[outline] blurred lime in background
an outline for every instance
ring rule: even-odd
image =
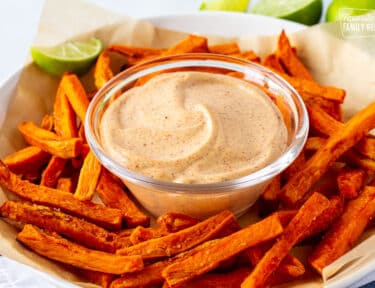
[[[200,7],[200,10],[209,10],[230,11],[243,12],[247,11],[248,6],[249,4],[249,0],[203,0]]]
[[[326,18],[327,22],[337,21],[343,19],[348,16],[355,16],[362,15],[369,12],[369,10],[375,10],[375,0],[333,0],[330,5],[327,11]]]
[[[321,0],[261,0],[249,11],[256,14],[260,14],[285,19],[297,22],[307,25],[312,25],[318,23],[321,17],[323,4]]]

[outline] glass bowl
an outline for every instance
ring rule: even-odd
[[[307,136],[309,124],[307,112],[303,101],[296,91],[284,80],[273,72],[258,64],[227,56],[201,53],[203,54],[185,54],[161,58],[131,67],[110,80],[105,86],[96,93],[89,106],[85,123],[86,137],[90,147],[104,167],[120,178],[129,189],[140,204],[154,216],[173,211],[203,218],[214,214],[224,209],[229,209],[237,216],[241,215],[253,204],[270,181],[290,165],[303,149]],[[269,95],[278,95],[284,105],[282,113],[285,121],[289,125],[287,147],[283,154],[273,162],[261,169],[243,177],[227,181],[207,184],[186,184],[162,181],[145,176],[128,169],[109,155],[101,144],[100,123],[103,114],[116,97],[133,86],[138,79],[154,73],[168,73],[176,71],[209,71],[213,73],[228,73],[245,81],[249,81],[261,88]]]

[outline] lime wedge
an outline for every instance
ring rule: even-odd
[[[66,72],[72,72],[78,74],[82,74],[88,71],[95,60],[103,48],[101,41],[95,38],[84,41],[73,41],[65,43],[61,45],[50,47],[31,47],[30,51],[34,62],[42,69],[48,73],[54,75],[59,76]]]
[[[251,10],[252,13],[266,15],[276,17],[293,21],[301,23],[307,25],[312,25],[318,23],[321,17],[322,11],[322,0],[260,0]]]
[[[330,5],[327,11],[326,16],[326,21],[328,22],[337,21],[343,19],[347,16],[356,16],[364,14],[371,11],[375,9],[375,0],[334,0]]]
[[[231,11],[243,12],[247,11],[249,0],[203,0],[200,7],[200,10],[212,10]]]

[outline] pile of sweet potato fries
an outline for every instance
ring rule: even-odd
[[[18,197],[16,201],[6,201],[0,208],[0,215],[7,221],[25,224],[16,239],[38,254],[73,267],[78,274],[103,287],[239,287],[266,287],[295,280],[305,274],[306,269],[313,268],[317,273],[352,248],[365,230],[369,228],[375,215],[375,190],[373,178],[375,170],[375,138],[368,133],[375,127],[375,102],[368,106],[344,124],[341,106],[346,95],[343,89],[318,84],[298,57],[296,48],[291,46],[287,36],[282,32],[275,52],[261,60],[253,51],[241,51],[236,43],[208,46],[206,37],[192,35],[168,49],[158,49],[117,45],[111,45],[98,57],[94,73],[96,88],[100,88],[116,74],[111,68],[111,53],[118,53],[127,58],[128,67],[159,57],[184,53],[204,52],[228,55],[259,63],[273,70],[292,85],[304,99],[309,113],[311,128],[304,150],[289,168],[275,178],[261,195],[262,221],[241,228],[231,211],[225,211],[204,220],[172,212],[158,217],[156,226],[149,228],[150,220],[128,196],[126,188],[122,182],[102,167],[86,143],[83,124],[90,98],[76,75],[67,73],[60,80],[52,115],[45,115],[39,125],[29,121],[18,124],[18,129],[29,146],[6,157],[0,163],[0,185]],[[290,253],[292,247],[312,237],[314,247],[305,264]],[[92,201],[95,192],[104,204],[97,204]],[[269,95],[282,110],[278,95]],[[328,171],[332,177],[321,182]],[[142,85],[147,79],[143,79],[135,85]]]

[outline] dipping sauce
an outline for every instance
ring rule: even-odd
[[[129,169],[149,177],[160,180],[181,183],[207,183],[220,182],[245,176],[270,164],[283,153],[287,146],[288,133],[280,112],[268,96],[254,85],[239,79],[224,75],[202,72],[174,72],[157,75],[142,86],[132,88],[124,93],[112,103],[104,113],[100,123],[100,133],[104,149],[116,160]]]

